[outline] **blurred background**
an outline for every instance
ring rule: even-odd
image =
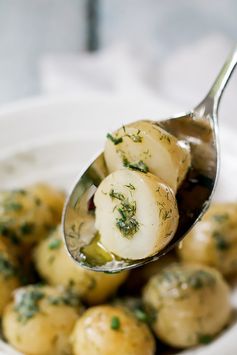
[[[52,96],[76,94],[82,96],[106,94],[133,97],[158,96],[185,108],[196,104],[205,94],[230,50],[235,45],[237,32],[237,0],[231,0],[172,0],[21,0],[0,0],[0,104],[38,95],[48,95]],[[236,80],[232,80],[231,87],[226,95],[228,114],[232,115],[237,89]]]

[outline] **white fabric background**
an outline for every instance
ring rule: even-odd
[[[151,45],[143,47],[146,51],[141,52],[141,47],[133,46],[123,43],[112,46],[95,54],[75,54],[47,55],[42,59],[40,72],[41,88],[42,92],[49,95],[76,93],[80,96],[89,96],[103,93],[121,97],[143,99],[147,97],[162,98],[176,104],[184,110],[193,108],[205,96],[228,55],[236,44],[219,34],[213,34],[186,46],[174,50],[168,58],[163,61],[156,61]],[[237,99],[237,75],[235,72],[224,94],[220,110],[220,119],[237,125]]]

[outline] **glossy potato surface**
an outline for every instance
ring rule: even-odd
[[[151,121],[147,121],[143,120],[124,126],[112,134],[108,134],[104,153],[107,166],[110,173],[116,170],[132,166],[136,166],[145,169],[151,173],[163,179],[173,190],[175,193],[185,176],[190,165],[190,156],[189,147],[182,142],[179,141],[173,136]]]
[[[71,333],[74,325],[78,318],[80,310],[79,300],[75,296],[65,291],[47,286],[42,287],[32,286],[27,287],[17,290],[15,294],[14,302],[8,305],[3,316],[3,332],[8,342],[18,350],[28,355],[71,355],[71,349],[69,339]]]
[[[146,324],[139,321],[128,312],[120,308],[112,306],[104,306],[90,307],[76,323],[71,339],[74,355],[125,355],[151,355],[155,354],[155,343],[152,335]]]
[[[96,226],[100,234],[101,241],[105,248],[116,255],[120,257],[132,260],[142,259],[155,254],[167,245],[174,235],[177,228],[179,217],[175,196],[172,189],[156,176],[149,173],[144,173],[128,169],[122,169],[114,172],[107,176],[100,184],[95,194],[94,201],[96,208]]]
[[[148,311],[154,316],[156,316],[152,325],[155,333],[161,340],[170,345],[176,347],[188,347],[204,343],[211,341],[216,334],[222,330],[229,320],[231,310],[228,287],[221,275],[217,270],[205,266],[188,264],[184,265],[178,264],[174,264],[164,269],[159,273],[151,278],[144,290],[143,299]]]
[[[45,237],[51,228],[55,226],[55,222],[53,213],[48,205],[46,204],[39,198],[27,190],[23,190],[0,191],[0,227],[1,235],[9,245],[17,250],[20,250],[26,246],[31,246]]]
[[[90,304],[98,304],[105,301],[116,292],[119,286],[124,282],[127,277],[128,273],[127,271],[119,273],[113,275],[104,273],[87,270],[77,265],[71,258],[67,252],[62,237],[61,229],[59,226],[51,236],[40,243],[35,249],[34,256],[36,267],[39,273],[49,284],[54,285],[62,284],[66,286],[72,284],[74,289],[79,293],[83,300]]]
[[[184,239],[178,249],[179,255],[184,262],[196,262],[215,267],[222,273],[225,275],[229,275],[237,273],[237,203],[213,203],[201,221],[197,223],[195,227],[191,231]]]

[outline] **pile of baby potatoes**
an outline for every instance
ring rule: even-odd
[[[93,272],[80,267],[69,256],[65,247],[60,224],[65,195],[47,184],[37,184],[24,189],[0,192],[0,313],[3,339],[20,352],[29,355],[143,355],[163,354],[164,349],[176,352],[181,349],[209,343],[226,327],[230,325],[232,312],[228,282],[230,276],[237,274],[237,203],[223,203],[213,204],[204,217],[184,240],[178,249],[157,261],[132,271],[113,274]]]

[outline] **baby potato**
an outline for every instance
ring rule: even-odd
[[[61,284],[67,286],[71,284],[76,292],[78,292],[82,299],[89,304],[98,304],[103,302],[115,293],[119,286],[124,282],[127,277],[128,273],[127,271],[115,274],[108,274],[90,271],[79,266],[74,262],[68,254],[65,248],[60,227],[58,227],[50,236],[49,238],[41,242],[36,248],[34,252],[34,258],[37,269],[39,273],[49,284],[54,285]]]
[[[155,352],[155,343],[152,335],[146,324],[138,320],[129,312],[127,312],[123,309],[118,307],[103,305],[88,309],[84,314],[77,322],[74,328],[71,339],[73,351],[74,355],[122,355],[153,355]]]
[[[56,189],[49,185],[43,183],[39,183],[30,187],[29,190],[34,196],[42,201],[45,205],[49,206],[50,209],[52,213],[52,219],[54,224],[58,224],[61,222],[62,212],[65,200],[65,195],[63,192]]]
[[[178,253],[181,259],[186,262],[196,262],[207,265],[213,266],[219,270],[222,273],[227,276],[232,274],[237,273],[237,203],[213,203],[201,221],[196,224],[196,225],[182,242],[178,249]]]
[[[27,190],[14,190],[10,191],[4,191],[0,192],[0,233],[8,244],[12,246],[16,250],[21,250],[21,247],[31,246],[46,236],[51,228],[55,226],[53,214],[49,206],[45,204],[37,197]]]
[[[3,332],[8,342],[18,350],[31,355],[62,355],[71,354],[71,349],[69,339],[70,334],[81,310],[80,302],[77,296],[68,290],[53,288],[48,286],[40,287],[35,285],[18,289],[15,293],[14,301],[6,307],[3,317]]]
[[[17,271],[17,265],[16,261],[9,253],[9,252],[3,242],[0,239],[0,318],[2,315],[4,307],[8,304],[11,298],[13,290],[17,288],[20,284]]]
[[[160,127],[154,122],[146,120],[135,122],[131,124],[124,126],[112,134],[108,134],[104,154],[106,163],[110,173],[125,167],[131,168],[145,172],[149,172],[163,179],[175,192],[183,180],[186,174],[191,162],[189,146],[182,141],[178,141],[175,137]]]
[[[207,266],[190,264],[173,264],[151,278],[144,290],[143,299],[148,311],[150,311],[152,315],[156,314],[156,318],[152,324],[154,332],[163,341],[171,346],[183,348],[209,342],[229,321],[231,310],[228,287],[220,273],[216,270]]]
[[[94,201],[96,208],[96,227],[100,234],[101,242],[107,250],[115,254],[120,257],[135,260],[142,259],[155,254],[167,245],[172,238],[177,228],[179,216],[175,197],[172,190],[161,180],[157,177],[149,173],[143,173],[127,169],[118,170],[108,176],[102,181],[97,190],[94,197]]]

